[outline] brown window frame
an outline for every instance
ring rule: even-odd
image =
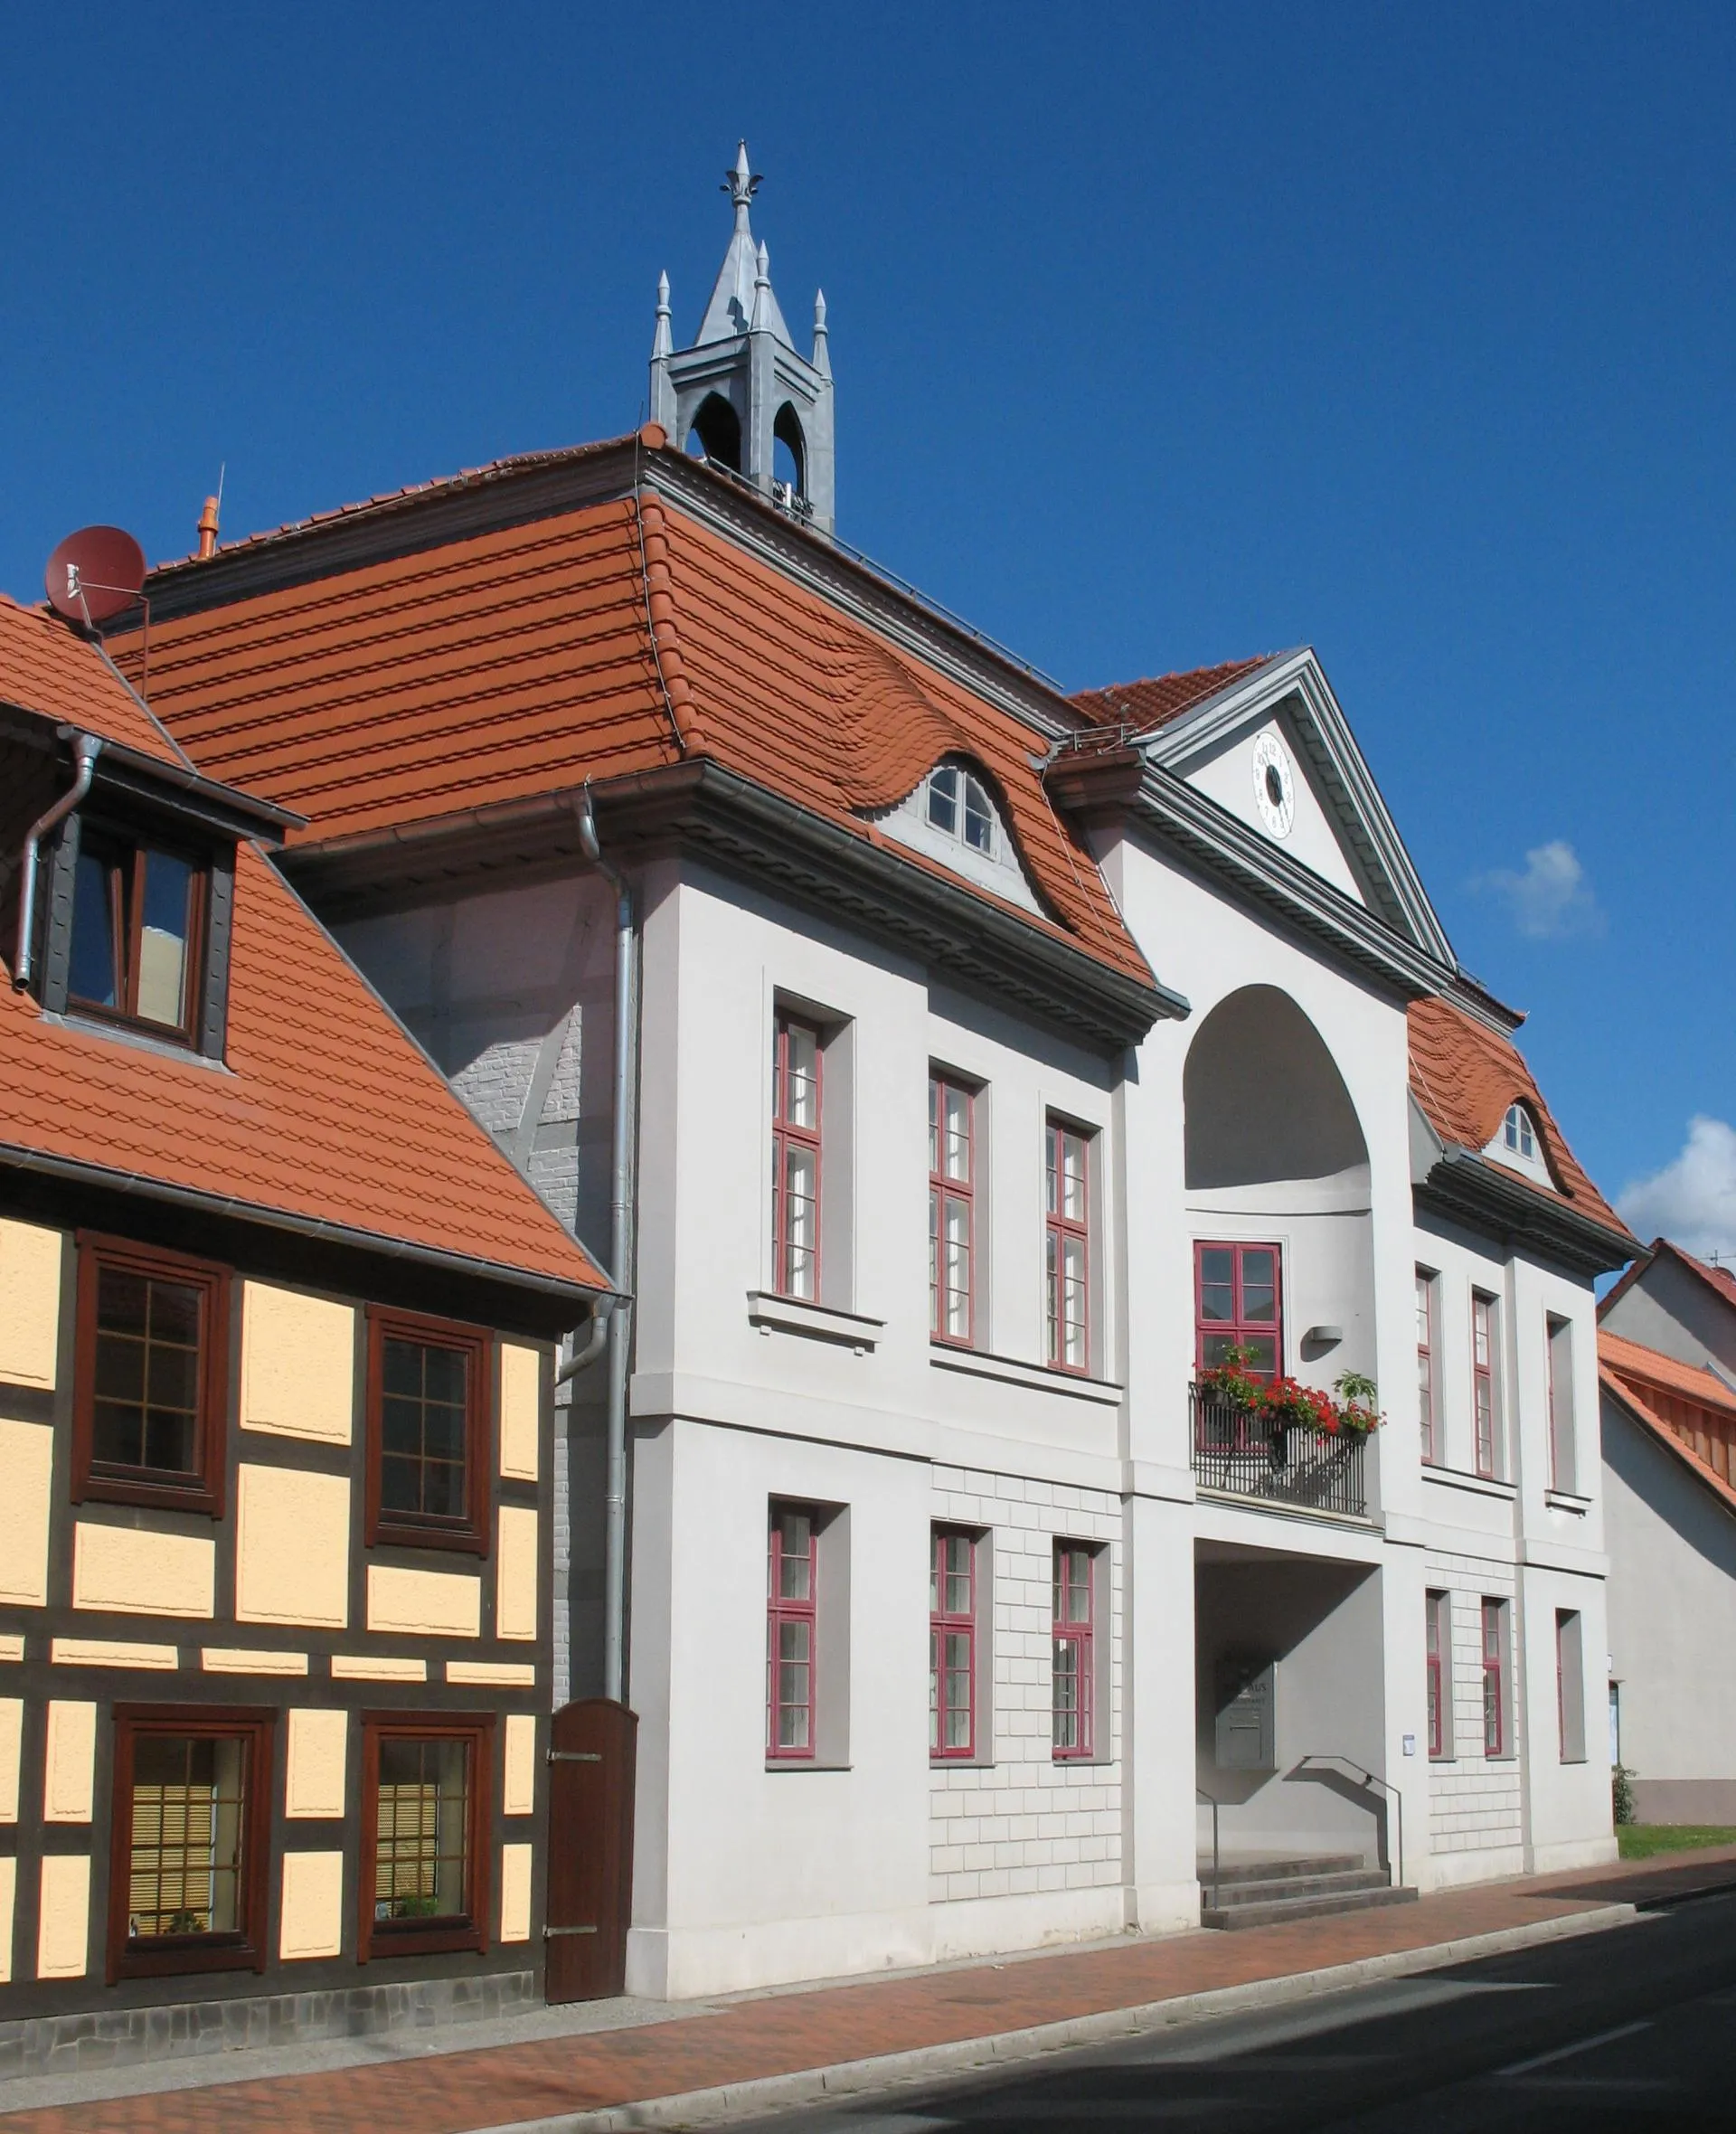
[[[221,1518],[225,1508],[229,1405],[230,1269],[101,1232],[76,1232],[77,1278],[71,1442],[71,1500],[189,1510]],[[195,1468],[185,1481],[151,1479],[172,1469],[123,1469],[118,1463],[99,1463],[95,1457],[95,1388],[99,1275],[103,1267],[117,1267],[154,1279],[201,1288],[204,1295]]]
[[[492,1784],[496,1716],[491,1713],[363,1711],[361,1805],[359,1840],[357,1961],[363,1962],[398,1955],[487,1950],[491,1900]],[[381,1922],[374,1917],[378,1855],[378,1801],[380,1744],[385,1739],[435,1741],[465,1739],[470,1746],[471,1794],[467,1839],[471,1877],[464,1919],[446,1918],[428,1924]]]
[[[212,855],[209,850],[137,828],[118,828],[99,819],[81,831],[79,857],[92,856],[127,874],[125,941],[120,941],[119,912],[111,910],[110,918],[119,952],[117,974],[119,1004],[110,1007],[71,993],[69,962],[67,1007],[75,1015],[156,1036],[170,1043],[197,1044],[209,960]],[[144,902],[141,871],[147,855],[154,851],[185,864],[191,873],[182,1018],[178,1024],[167,1024],[140,1014],[137,1006],[140,977]],[[76,869],[73,896],[76,924]]]
[[[232,1969],[265,1972],[269,1964],[267,1937],[271,1875],[271,1813],[274,1796],[276,1711],[267,1707],[117,1703],[113,1708],[113,1759],[110,1783],[110,1848],[106,1977],[110,1986],[128,1978]],[[249,1744],[246,1806],[239,1913],[245,1923],[232,1934],[175,1937],[173,1948],[128,1949],[127,1922],[130,1914],[134,1747],[139,1736],[151,1734],[242,1739]]]
[[[365,1407],[366,1454],[364,1500],[365,1544],[446,1549],[485,1555],[489,1553],[494,1438],[494,1336],[486,1328],[372,1305],[366,1310],[368,1336]],[[466,1511],[463,1516],[406,1513],[386,1509],[382,1503],[384,1344],[388,1338],[402,1338],[425,1346],[458,1350],[467,1355]]]

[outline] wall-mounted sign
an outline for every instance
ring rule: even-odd
[[[1215,1761],[1219,1769],[1268,1770],[1276,1769],[1275,1712],[1275,1663],[1268,1659],[1225,1657],[1217,1666]]]

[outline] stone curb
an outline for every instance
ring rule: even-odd
[[[1622,1902],[1535,1922],[1331,1966],[1014,2030],[665,2096],[478,2129],[473,2134],[627,2134],[630,2129],[694,2127],[865,2094],[1038,2056],[1064,2048],[1100,2044],[1244,2010],[1280,2006],[1362,1984],[1444,1968],[1545,1942],[1598,1932],[1626,1924],[1639,1916],[1636,1903]]]

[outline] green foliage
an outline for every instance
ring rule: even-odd
[[[1646,1826],[1628,1823],[1618,1830],[1619,1855],[1624,1859],[1644,1859],[1660,1855],[1736,1846],[1736,1827],[1707,1826]]]
[[[1376,1382],[1360,1374],[1344,1372],[1336,1382],[1337,1400],[1325,1391],[1305,1385],[1285,1374],[1265,1381],[1251,1375],[1252,1350],[1236,1344],[1226,1349],[1223,1363],[1198,1374],[1200,1393],[1259,1418],[1274,1434],[1296,1427],[1307,1428],[1329,1436],[1364,1437],[1381,1426],[1384,1419],[1378,1411]]]
[[[1618,1764],[1613,1767],[1611,1776],[1613,1819],[1617,1826],[1633,1826],[1637,1820],[1631,1781],[1632,1775],[1627,1767]]]

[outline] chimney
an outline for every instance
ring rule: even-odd
[[[197,555],[200,561],[212,557],[216,548],[219,530],[219,499],[215,496],[207,496],[198,524],[198,542]]]

